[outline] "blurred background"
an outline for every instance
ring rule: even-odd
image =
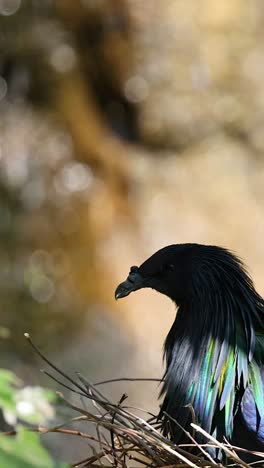
[[[160,377],[162,373],[162,343],[176,312],[168,299],[148,290],[141,291],[118,303],[114,302],[114,289],[125,278],[131,265],[138,265],[156,250],[169,243],[192,242],[217,244],[233,249],[246,263],[260,293],[264,294],[264,8],[263,0],[188,0],[148,0],[0,0],[0,357],[0,366],[12,369],[27,383],[53,385],[38,372],[41,365],[22,335],[27,330],[44,352],[65,370],[80,371],[92,382],[120,377]],[[129,403],[157,412],[158,385],[151,383],[127,383],[123,386],[112,384],[105,389],[114,398],[119,399],[123,390],[129,393]],[[60,457],[68,460],[80,453],[81,448],[66,447],[62,441]]]

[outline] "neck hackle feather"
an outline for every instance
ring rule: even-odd
[[[178,307],[176,318],[164,344],[164,355],[166,363],[166,369],[162,391],[165,396],[160,415],[163,422],[163,432],[177,442],[181,442],[183,434],[175,420],[185,427],[191,422],[194,413],[198,422],[206,431],[220,439],[226,438],[230,440],[233,434],[234,422],[240,410],[247,391],[252,396],[256,418],[252,428],[248,422],[249,428],[258,431],[259,424],[264,415],[264,397],[262,375],[264,340],[263,332],[264,302],[262,298],[256,291],[252,281],[241,262],[234,254],[223,248],[206,246],[192,255],[191,280],[191,294]]]

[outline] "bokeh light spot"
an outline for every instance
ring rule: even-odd
[[[130,77],[126,82],[124,88],[124,93],[129,102],[136,103],[137,103],[142,101],[147,98],[148,94],[148,86],[147,82],[142,76],[137,75]]]
[[[7,93],[7,89],[8,89],[6,80],[1,76],[0,77],[0,100],[4,99]]]
[[[55,187],[59,193],[71,192],[80,192],[89,189],[93,181],[93,175],[91,169],[87,166],[83,164],[71,162],[65,165],[58,175],[55,181]]]
[[[0,0],[0,14],[4,16],[8,16],[12,15],[17,12],[21,4],[21,0]]]
[[[29,287],[30,292],[32,296],[37,302],[42,303],[48,303],[52,297],[54,293],[54,285],[53,283],[47,276],[43,275],[39,275],[31,279],[31,281]]]
[[[69,72],[74,66],[76,62],[76,55],[74,49],[70,46],[66,44],[62,44],[55,48],[51,55],[51,56],[50,60],[52,65],[58,72],[62,73]]]

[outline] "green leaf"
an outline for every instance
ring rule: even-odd
[[[17,435],[15,437],[3,435],[0,435],[0,466],[11,468],[54,468],[56,467],[65,468],[69,465],[55,463],[52,459],[47,451],[41,444],[39,434],[34,433],[19,427]]]
[[[25,422],[40,424],[46,424],[47,420],[53,419],[55,414],[55,410],[51,402],[54,402],[57,396],[53,391],[46,390],[41,387],[32,387],[28,386],[16,391],[15,397],[16,407],[16,414],[19,419]]]
[[[1,384],[7,384],[12,385],[10,384],[17,385],[18,385],[20,381],[13,372],[7,369],[0,369],[0,378]]]
[[[10,371],[5,369],[0,369],[0,407],[2,408],[13,412],[16,408],[15,397],[15,386],[18,386],[20,382],[19,381],[13,372]]]

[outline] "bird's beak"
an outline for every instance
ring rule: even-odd
[[[126,280],[120,284],[117,288],[115,292],[115,298],[116,300],[127,296],[132,292],[144,287],[144,279],[138,271],[132,271],[134,272],[130,272],[130,273]]]

